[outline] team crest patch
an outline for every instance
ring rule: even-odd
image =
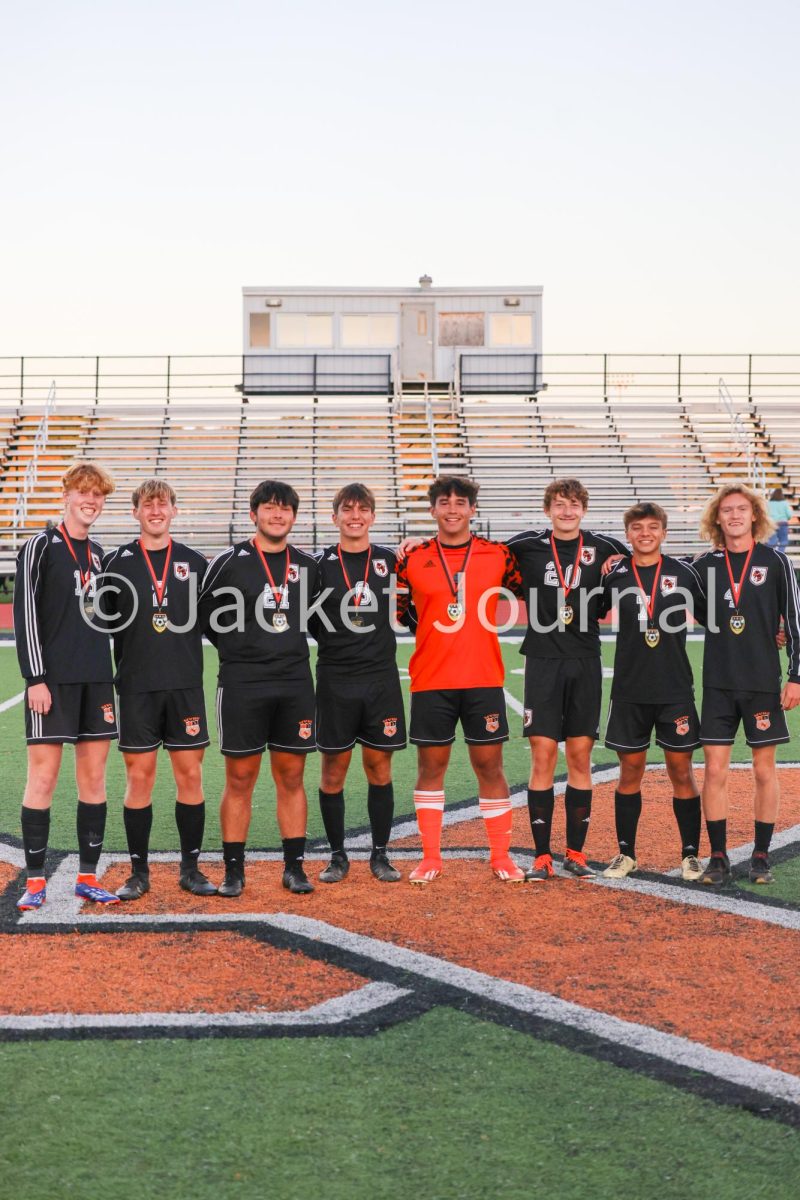
[[[533,710],[530,708],[524,708],[524,727],[528,727],[532,724],[533,716]]]
[[[101,568],[101,561],[99,557],[95,552],[91,552],[91,559],[95,570],[100,572]]]
[[[382,559],[375,559],[372,564],[376,574],[383,579],[388,576],[388,566],[386,560]]]
[[[114,725],[115,719],[114,709],[112,704],[103,704],[101,707],[103,714],[103,718],[106,723]]]
[[[666,595],[675,591],[677,587],[677,576],[662,576],[660,582],[660,589],[662,594]]]
[[[383,718],[383,728],[384,736],[388,738],[394,737],[397,732],[397,717]]]
[[[770,713],[767,712],[754,713],[756,727],[758,730],[765,731],[769,729],[771,725]]]
[[[596,561],[596,547],[583,546],[581,552],[580,560],[581,564],[586,566],[591,565]]]
[[[196,737],[200,731],[200,719],[196,716],[184,718],[186,734],[191,737]]]
[[[768,571],[768,567],[753,566],[750,571],[750,581],[753,585],[758,586],[762,585],[765,581],[767,577]]]
[[[299,720],[299,726],[298,730],[299,736],[305,740],[308,740],[311,736],[313,723],[311,719]]]
[[[675,719],[676,734],[680,736],[686,736],[689,732],[690,727],[689,716],[685,715]]]
[[[177,579],[183,581],[187,580],[189,576],[189,562],[174,562],[174,574]]]
[[[289,583],[298,583],[300,576],[298,564],[294,563],[290,563],[288,570],[287,578]]]
[[[491,714],[485,715],[485,721],[486,731],[492,733],[497,732],[499,728],[499,713],[495,713]]]

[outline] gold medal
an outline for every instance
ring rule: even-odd
[[[275,630],[279,632],[283,632],[287,630],[288,626],[288,619],[286,614],[281,611],[276,611],[272,617],[272,625]]]
[[[366,624],[364,618],[356,613],[350,618],[350,622],[353,626],[358,627],[362,627]]]
[[[168,618],[167,614],[161,611],[157,611],[152,616],[152,626],[156,633],[160,634],[166,631],[168,623]]]
[[[565,604],[559,608],[558,616],[559,614],[559,620],[565,625],[569,625],[572,621],[574,617],[574,611],[571,605]]]
[[[655,648],[660,643],[660,631],[654,627],[650,627],[645,630],[644,636],[645,642],[648,648]]]
[[[729,625],[732,632],[736,635],[740,635],[744,630],[746,622],[745,621],[745,617],[736,611],[729,619]]]
[[[87,594],[83,599],[83,611],[87,617],[92,617],[95,611],[94,598]]]
[[[735,612],[729,617],[729,627],[734,635],[739,635],[744,631],[746,622],[744,615],[737,610],[755,545],[754,541],[748,551],[738,583],[734,579],[727,546],[724,551],[727,571],[730,584],[730,593],[733,604],[737,606]]]
[[[464,611],[463,605],[457,601],[452,601],[447,607],[447,614],[452,621],[456,621],[460,619]]]

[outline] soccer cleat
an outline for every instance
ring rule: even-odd
[[[606,869],[602,872],[602,876],[606,878],[617,879],[625,878],[637,870],[638,865],[636,860],[630,856],[620,853],[613,858]]]
[[[492,860],[490,865],[494,876],[502,882],[515,884],[525,882],[526,876],[525,871],[517,865],[509,855],[504,855]]]
[[[139,899],[150,890],[150,884],[149,871],[134,871],[125,882],[117,891],[116,895],[122,901],[134,901]]]
[[[409,883],[416,885],[426,885],[441,877],[443,870],[443,865],[441,859],[424,858],[412,871],[409,875]]]
[[[537,855],[532,866],[526,873],[525,877],[527,881],[545,881],[556,877],[552,857],[549,853]]]
[[[331,859],[327,867],[320,873],[319,878],[320,882],[331,884],[343,881],[349,873],[350,865],[346,852],[342,851],[333,851],[331,857]]]
[[[282,880],[282,886],[294,894],[307,894],[313,892],[314,888],[304,870],[301,862],[297,861],[290,864],[285,864]]]
[[[563,860],[563,869],[578,878],[589,878],[595,876],[595,871],[590,868],[587,863],[586,856],[582,851],[573,850],[568,848]]]
[[[749,873],[749,881],[754,884],[764,885],[774,883],[774,877],[770,869],[769,859],[767,854],[763,852],[753,853],[751,857]]]
[[[33,881],[29,880],[25,891],[16,903],[17,910],[26,911],[40,909],[46,900],[46,887],[43,881],[40,887],[31,889],[29,884]]]
[[[217,894],[226,897],[237,897],[241,895],[245,885],[245,877],[243,868],[237,864],[226,864],[223,882],[217,887]]]
[[[115,894],[103,888],[97,883],[96,876],[87,874],[78,876],[74,891],[75,896],[81,899],[104,905],[111,905],[120,903],[120,898]]]
[[[703,868],[697,857],[693,855],[688,855],[682,859],[681,868],[681,876],[683,880],[696,882],[703,876]]]
[[[369,864],[372,875],[378,880],[386,883],[399,881],[402,877],[400,871],[395,868],[389,860],[385,849],[371,851]]]
[[[211,896],[217,894],[217,888],[195,865],[181,869],[179,877],[179,887],[195,896]]]
[[[700,878],[700,882],[705,885],[721,886],[731,880],[731,870],[729,861],[726,855],[716,851],[711,856],[704,872]]]

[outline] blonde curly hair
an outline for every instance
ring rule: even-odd
[[[721,487],[708,503],[702,514],[699,531],[702,538],[708,541],[716,548],[723,548],[724,539],[718,519],[720,503],[730,495],[741,495],[750,502],[753,512],[752,535],[756,542],[763,542],[770,536],[775,527],[770,517],[765,499],[745,483],[733,482]]]

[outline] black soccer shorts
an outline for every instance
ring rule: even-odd
[[[92,740],[109,740],[117,737],[117,724],[114,703],[113,685],[108,683],[65,684],[48,683],[52,701],[50,711],[45,715],[32,712],[29,707],[27,689],[25,697],[25,727],[27,744],[71,744]]]
[[[418,691],[411,694],[410,742],[419,745],[446,745],[454,742],[456,727],[460,720],[466,743],[475,745],[505,742],[509,736],[504,689],[499,687]]]
[[[652,732],[655,728],[657,746],[669,751],[691,752],[700,746],[699,729],[699,720],[693,698],[689,697],[683,701],[660,704],[645,704],[615,700],[611,700],[605,734],[605,746],[620,753],[634,753],[649,749]]]
[[[407,743],[403,697],[397,668],[393,666],[390,670],[360,681],[357,676],[341,677],[322,669],[318,670],[316,693],[316,746],[322,752],[332,754],[349,751],[357,742],[367,747],[390,751],[404,749]]]
[[[700,742],[705,745],[733,745],[740,721],[744,727],[747,744],[752,747],[782,744],[790,741],[785,713],[780,705],[780,693],[734,691],[705,687],[703,691],[700,730]]]
[[[266,750],[304,754],[316,750],[314,723],[315,704],[313,683],[309,669],[307,676],[295,680],[244,684],[227,684],[217,688],[216,715],[221,753],[226,756],[241,757],[262,753]]]
[[[602,695],[602,666],[599,658],[548,658],[527,656],[525,666],[523,737],[544,737],[559,742],[572,737],[598,738]]]
[[[209,746],[203,687],[190,689],[123,694],[118,697],[119,751],[131,753],[144,753],[158,749],[162,744],[166,750],[183,750]]]

